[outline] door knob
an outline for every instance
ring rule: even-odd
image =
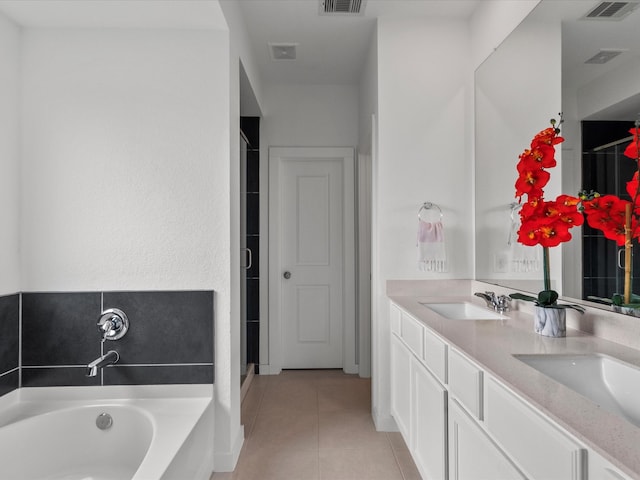
[[[291,277],[291,272],[287,271],[285,271],[283,275],[284,278],[286,279],[290,279]]]

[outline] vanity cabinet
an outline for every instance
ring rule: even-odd
[[[526,480],[525,476],[521,473],[476,422],[455,399],[450,399],[448,412],[449,420],[449,480]]]
[[[391,356],[391,412],[419,470],[422,477],[432,480],[445,480],[447,476],[447,390],[426,365],[424,347],[425,327],[419,322],[392,305],[392,316],[395,320],[392,325]],[[441,370],[440,361],[433,369]],[[440,355],[435,354],[436,358],[440,359]]]
[[[448,480],[630,480],[595,452],[588,450],[567,432],[485,370],[465,353],[450,345],[441,336],[391,302],[391,411],[423,479]]]
[[[590,451],[588,455],[588,472],[589,480],[631,480],[611,464],[600,455],[592,451]]]
[[[411,404],[411,359],[412,355],[408,349],[398,338],[394,336],[391,343],[391,413],[395,420],[399,430],[408,446],[410,444]]]
[[[422,364],[414,358],[412,365],[412,406],[411,413],[412,425],[410,449],[417,467],[423,477],[429,479],[447,479],[447,447],[446,443],[447,421],[447,391]]]
[[[486,391],[486,427],[488,432],[521,467],[530,478],[550,480],[584,480],[586,476],[586,451],[537,412],[493,378],[488,379]]]

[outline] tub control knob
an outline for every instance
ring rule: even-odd
[[[116,308],[111,308],[102,312],[97,324],[99,330],[103,336],[103,340],[117,340],[123,337],[129,329],[129,321],[127,316],[123,311]]]

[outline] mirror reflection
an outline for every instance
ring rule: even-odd
[[[537,293],[542,288],[541,247],[525,247],[514,241],[514,232],[519,226],[514,186],[518,156],[528,145],[535,133],[548,126],[548,120],[562,111],[565,117],[561,135],[565,138],[556,155],[558,166],[550,171],[551,179],[545,190],[545,198],[554,199],[560,192],[576,196],[581,189],[624,195],[626,182],[630,180],[636,167],[634,161],[620,154],[628,142],[629,131],[640,114],[640,31],[640,8],[631,11],[607,12],[605,18],[585,19],[602,2],[543,0],[519,26],[476,71],[476,279]],[[573,240],[551,250],[551,286],[566,298],[583,299],[592,296],[610,298],[613,293],[620,292],[623,272],[618,266],[618,248],[615,242],[605,239],[601,232],[586,226],[572,230]],[[640,259],[634,258],[635,272],[640,273]]]

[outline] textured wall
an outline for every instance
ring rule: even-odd
[[[229,185],[228,170],[228,73],[217,60],[227,63],[227,41],[225,32],[166,30],[62,30],[32,29],[25,31],[23,50],[23,215],[22,290],[56,291],[131,289],[227,289],[214,284],[229,259],[228,230],[219,226],[228,224]]]
[[[20,32],[18,27],[0,13],[0,56],[2,63],[0,70],[0,126],[0,295],[20,291],[19,248],[19,125],[19,52]]]

